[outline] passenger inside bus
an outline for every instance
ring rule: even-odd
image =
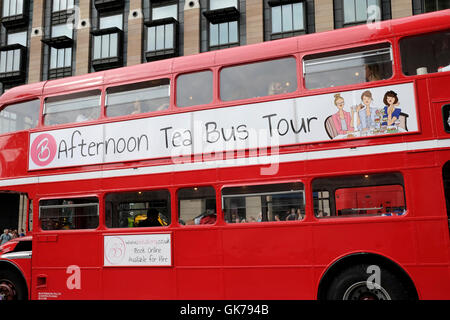
[[[159,216],[159,211],[154,208],[150,208],[147,212],[147,217],[146,219],[139,222],[138,226],[141,227],[148,227],[158,226],[162,226],[166,225],[164,223]]]
[[[186,221],[185,225],[198,225],[209,224],[213,224],[216,222],[217,216],[213,209],[207,209],[206,212],[198,216],[193,219]]]
[[[365,67],[365,78],[366,82],[368,82],[382,80],[382,78],[380,74],[380,66],[377,64],[366,64]]]

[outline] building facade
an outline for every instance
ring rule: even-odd
[[[87,73],[157,60],[267,41],[310,33],[327,31],[379,20],[386,20],[450,8],[450,0],[2,0],[0,11],[0,94],[14,86]]]

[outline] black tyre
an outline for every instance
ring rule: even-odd
[[[407,288],[404,282],[394,273],[388,269],[379,266],[367,264],[358,264],[343,270],[336,275],[329,285],[326,295],[327,300],[407,300],[414,299],[412,293]],[[378,273],[378,281],[374,281],[374,272]]]
[[[27,295],[26,288],[20,275],[16,272],[8,270],[0,270],[0,300],[27,300]]]

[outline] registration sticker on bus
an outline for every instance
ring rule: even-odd
[[[156,234],[122,235],[104,236],[104,266],[172,266],[171,251],[171,233],[154,233]]]

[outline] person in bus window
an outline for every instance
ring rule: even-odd
[[[304,219],[304,215],[305,215],[299,207],[297,210],[297,214],[298,220],[302,220]]]
[[[132,110],[131,114],[138,114],[142,113],[141,104],[139,100],[137,99],[136,99],[133,105],[133,112]]]
[[[365,67],[365,78],[366,82],[377,81],[382,79],[380,75],[380,68],[378,64],[366,64]]]
[[[277,81],[275,81],[271,83],[268,90],[268,95],[274,95],[284,93],[285,91],[281,82]]]
[[[297,216],[295,208],[291,208],[289,213],[287,217],[286,216],[286,221],[295,220],[297,220],[298,217]]]
[[[86,121],[93,120],[97,118],[96,114],[96,110],[93,108],[85,108],[84,110],[83,108],[77,116],[75,122],[81,122]]]
[[[159,226],[163,226],[163,224],[160,219],[159,216],[159,211],[154,208],[150,208],[147,212],[147,217],[144,221],[143,219],[139,224],[140,227],[148,227]]]
[[[346,134],[350,132],[353,132],[354,128],[352,123],[353,113],[354,112],[352,109],[352,114],[346,111],[344,111],[344,106],[345,102],[343,97],[339,94],[335,94],[334,97],[335,97],[334,102],[335,106],[339,109],[336,113],[332,115],[332,119],[335,129],[337,130],[339,134]]]
[[[373,104],[372,94],[369,89],[362,93],[361,98],[361,102],[356,108],[357,119],[356,127],[361,131],[366,131],[370,129],[375,127],[375,119],[377,111]]]
[[[397,94],[393,91],[389,91],[385,93],[383,100],[385,106],[383,109],[383,121],[380,125],[386,126],[390,126],[394,124],[396,120],[400,117],[401,110],[400,108],[396,108],[399,104],[399,100]]]

